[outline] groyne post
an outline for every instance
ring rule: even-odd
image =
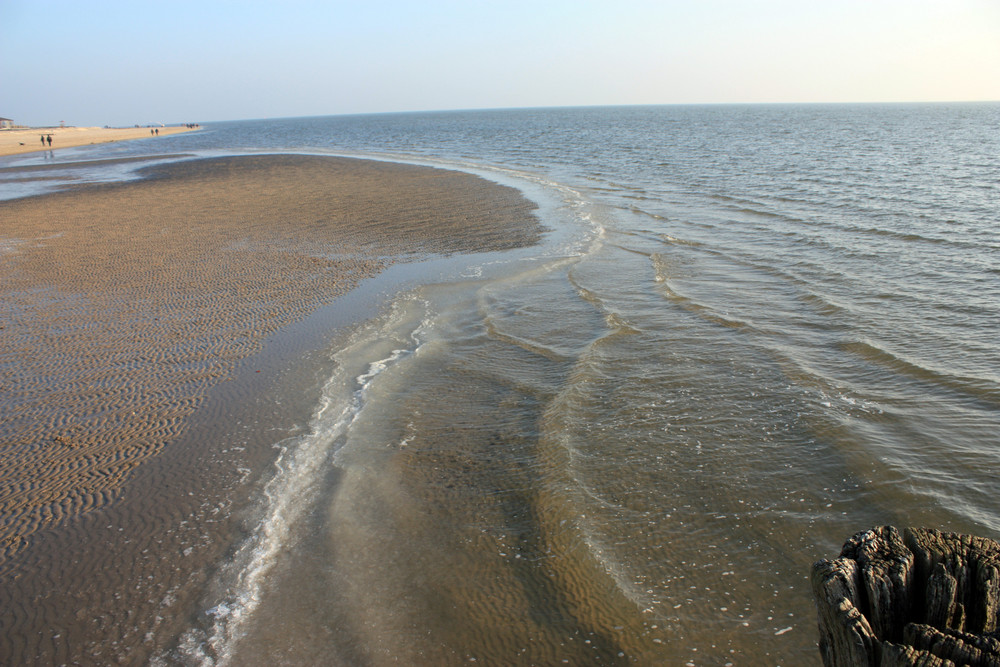
[[[1000,667],[1000,544],[990,539],[920,528],[905,528],[901,531],[891,526],[883,526],[856,534],[845,543],[838,559],[817,561],[812,568],[812,585],[817,606],[821,654],[826,667],[948,667],[961,665]]]

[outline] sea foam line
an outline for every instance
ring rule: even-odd
[[[311,422],[309,433],[291,438],[277,445],[281,450],[275,462],[275,473],[264,489],[265,516],[251,537],[241,546],[233,560],[226,569],[233,581],[222,600],[205,613],[212,619],[210,631],[190,630],[181,640],[179,652],[188,664],[219,666],[229,664],[246,624],[260,605],[263,586],[280,555],[287,547],[292,532],[314,497],[317,481],[323,479],[332,454],[365,408],[370,387],[377,377],[398,362],[414,354],[420,346],[421,334],[429,324],[430,318],[426,302],[405,298],[396,301],[386,322],[378,327],[365,327],[354,336],[354,340],[333,356],[338,368],[325,385],[320,403]],[[365,352],[378,351],[373,346],[393,339],[404,346],[393,348],[388,356],[369,363],[363,372],[351,379],[351,360],[364,359]],[[405,307],[422,304],[424,317],[407,336],[398,330],[410,320]]]

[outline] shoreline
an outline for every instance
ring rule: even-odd
[[[149,139],[198,130],[198,126],[156,126],[152,127],[105,128],[97,127],[49,127],[6,129],[0,131],[0,157],[89,145],[141,139]],[[52,143],[41,144],[40,137],[52,135]]]
[[[318,156],[251,156],[192,160],[147,168],[141,181],[90,186],[0,203],[0,236],[5,240],[4,301],[18,311],[0,333],[8,359],[29,383],[0,385],[10,418],[2,425],[8,465],[0,474],[0,505],[6,521],[0,574],[5,631],[0,654],[25,662],[104,661],[163,651],[190,625],[212,574],[252,527],[256,494],[272,472],[276,443],[306,428],[331,362],[325,349],[348,324],[327,333],[305,323],[318,310],[335,308],[337,321],[363,322],[362,313],[337,306],[366,278],[378,275],[389,265],[427,258],[534,245],[542,231],[531,204],[519,192],[470,175],[425,167]]]

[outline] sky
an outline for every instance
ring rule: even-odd
[[[0,115],[25,125],[124,125],[448,109],[649,104],[972,101],[1000,99],[1000,0],[480,0],[234,1],[0,0]]]

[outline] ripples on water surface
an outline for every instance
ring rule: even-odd
[[[1000,421],[1000,210],[1000,105],[601,108],[340,117],[226,124],[176,140],[171,150],[295,150],[394,157],[474,170],[522,187],[541,203],[543,222],[559,232],[532,257],[470,269],[460,278],[415,290],[335,352],[336,370],[310,436],[289,442],[267,494],[258,536],[226,574],[213,610],[169,660],[385,663],[575,664],[817,664],[814,612],[807,577],[812,561],[835,554],[848,535],[876,524],[921,525],[1000,537],[998,469]]]

